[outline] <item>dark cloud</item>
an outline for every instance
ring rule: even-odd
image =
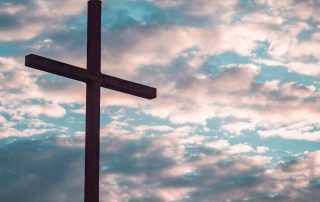
[[[8,29],[13,28],[20,26],[21,26],[21,22],[15,17],[11,15],[3,14],[0,13],[0,31],[4,29]]]
[[[26,202],[45,201],[50,202],[63,201],[67,202],[82,201],[83,177],[83,161],[82,163],[83,154],[81,149],[77,149],[62,147],[44,140],[42,141],[23,140],[6,145],[0,147],[0,161],[2,162],[0,166],[0,180],[1,182],[0,201],[13,202]]]
[[[260,161],[250,157],[236,156],[231,157],[222,152],[198,155],[198,150],[194,150],[193,158],[186,158],[186,150],[172,137],[157,137],[125,138],[112,135],[102,140],[101,149],[101,201],[108,201],[114,199],[118,201],[128,201],[132,202],[141,201],[173,201],[174,195],[178,193],[175,201],[192,201],[207,202],[224,201],[228,199],[232,201],[253,201],[257,202],[270,201],[315,201],[319,196],[317,192],[320,183],[316,176],[305,176],[308,181],[307,186],[301,186],[294,176],[300,176],[301,168],[305,168],[311,162],[317,157],[315,152],[293,161],[284,162],[281,166],[276,166],[271,173]],[[76,202],[83,200],[83,151],[82,146],[83,138],[57,137],[34,140],[21,139],[10,143],[1,142],[0,153],[0,178],[1,184],[0,201],[13,202],[33,202],[37,201],[56,202]],[[171,169],[180,172],[184,165],[191,167],[191,172],[173,173],[168,171]]]
[[[143,139],[134,141],[122,142],[120,147],[115,150],[107,151],[105,156],[103,156],[103,162],[107,165],[108,169],[106,169],[106,173],[119,173],[126,174],[135,175],[143,173],[148,175],[149,174],[153,174],[172,165],[175,163],[172,159],[162,156],[163,148],[159,147],[151,150],[152,151],[148,151],[153,145],[151,139]],[[138,154],[142,154],[147,152],[147,155],[141,155],[143,156],[138,158],[134,156]],[[115,144],[119,143],[115,138],[110,144],[116,143]],[[104,147],[108,149],[108,146]]]

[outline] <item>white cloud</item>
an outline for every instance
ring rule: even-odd
[[[269,15],[265,13],[261,13],[255,12],[257,13],[254,13],[247,15],[241,19],[244,22],[256,24],[264,24],[275,25],[279,25],[283,24],[285,19],[280,16],[275,16]]]
[[[218,141],[209,142],[205,144],[204,145],[204,146],[215,149],[220,150],[222,150],[229,147],[230,145],[228,141],[226,140],[216,140]]]
[[[310,201],[317,199],[318,190],[311,187],[311,182],[320,176],[318,169],[320,161],[318,151],[307,153],[293,161],[281,163],[272,168],[264,167],[272,161],[270,157],[258,155],[254,156],[232,155],[253,150],[248,144],[239,144],[231,146],[229,150],[216,154],[203,154],[195,153],[193,158],[188,157],[189,150],[179,140],[161,136],[155,137],[141,136],[135,139],[125,135],[110,135],[101,143],[101,164],[102,168],[101,179],[101,200],[114,201],[139,200],[166,201],[186,200],[199,201],[211,201],[238,200],[248,197],[255,201],[262,201],[267,198],[272,200],[272,195],[277,194],[283,195],[285,201],[293,201],[299,198],[306,197],[304,192],[298,191],[302,189],[307,190]],[[9,143],[15,147],[8,147],[6,151],[15,156],[21,157],[23,163],[15,164],[14,170],[22,172],[27,175],[31,172],[34,178],[24,180],[28,183],[21,184],[13,191],[28,191],[28,197],[40,199],[44,198],[48,201],[59,200],[61,195],[51,194],[57,191],[65,196],[72,197],[82,196],[83,189],[79,187],[82,170],[82,146],[83,137],[60,136],[53,140],[45,139],[46,143],[37,141],[31,141],[27,144]],[[51,179],[52,175],[56,177],[54,182],[65,184],[65,176],[68,176],[68,189],[58,190],[47,183],[40,183],[45,179]],[[38,194],[37,189],[28,189],[31,182],[35,186],[42,185],[42,195]],[[44,165],[55,165],[50,172],[39,172],[39,170],[48,169]],[[9,188],[18,182],[15,177],[10,175],[13,180],[8,181]],[[266,151],[267,147],[259,146],[256,151]],[[1,181],[6,181],[8,175],[0,175]],[[15,197],[14,193],[7,195],[9,200]],[[227,142],[217,141],[217,145],[221,143],[227,146]],[[5,162],[10,163],[14,162],[6,158]],[[6,168],[5,164],[1,164],[0,168]],[[52,145],[49,147],[42,146],[48,144]],[[32,161],[32,165],[27,163],[28,161]],[[7,189],[8,193],[13,190]],[[211,187],[215,190],[213,194]],[[216,189],[223,186],[223,189]]]
[[[250,145],[241,143],[241,144],[232,145],[228,150],[227,152],[231,154],[237,154],[250,152],[254,152],[254,150]]]
[[[0,12],[2,14],[13,15],[19,12],[20,11],[24,8],[23,5],[18,5],[7,3],[3,3],[3,2],[1,3]]]
[[[287,139],[305,140],[312,141],[319,141],[320,139],[320,134],[317,129],[319,126],[319,122],[315,120],[313,121],[301,121],[289,125],[285,125],[266,130],[259,130],[258,133],[261,136],[265,138],[269,137],[278,136]]]
[[[320,63],[311,63],[295,62],[291,62],[286,65],[288,68],[289,69],[301,74],[313,76],[317,76],[316,77],[320,76]]]
[[[76,16],[82,13],[86,8],[86,3],[79,3],[79,1],[75,0],[70,0],[66,1],[62,0],[49,1],[41,0],[34,0],[34,4],[35,4],[38,10],[39,11],[33,14],[33,15],[37,17],[48,17],[52,19],[54,19],[58,18],[62,19],[67,17]]]
[[[221,126],[223,129],[229,132],[237,135],[241,135],[243,130],[254,130],[255,128],[255,124],[253,124],[249,122],[231,122],[233,123],[228,123]]]
[[[227,0],[223,1],[213,0],[209,1],[205,0],[192,1],[182,0],[146,0],[153,3],[161,8],[168,9],[166,8],[175,9],[179,12],[182,12],[188,15],[196,17],[207,17],[214,21],[222,21],[227,22],[231,21],[232,18],[235,12],[234,13],[235,8],[236,10],[237,0]]]
[[[102,106],[128,106],[137,108],[141,106],[144,112],[160,118],[167,118],[175,123],[197,123],[206,124],[207,119],[232,117],[239,121],[223,124],[223,128],[231,133],[240,134],[242,130],[252,130],[259,126],[267,128],[276,128],[282,125],[290,125],[301,120],[301,117],[307,117],[309,121],[318,119],[319,114],[316,109],[318,93],[314,86],[307,86],[293,82],[287,83],[281,83],[277,81],[271,81],[264,84],[259,84],[253,81],[255,76],[259,74],[259,67],[248,64],[230,67],[223,69],[218,74],[201,78],[193,75],[193,71],[186,68],[178,74],[174,72],[170,75],[160,72],[152,77],[160,85],[153,85],[158,87],[158,98],[152,101],[143,100],[116,92],[108,91],[102,94]],[[42,114],[52,117],[63,117],[66,112],[59,104],[83,103],[85,95],[83,83],[63,81],[59,83],[55,83],[49,80],[38,82],[37,77],[42,74],[37,71],[21,71],[23,66],[13,58],[2,58],[3,67],[3,73],[16,71],[10,76],[3,76],[3,83],[6,88],[17,88],[22,92],[15,94],[5,91],[0,92],[7,99],[1,101],[2,111],[11,114],[15,120],[21,119],[23,115],[38,116]],[[33,105],[24,101],[34,99],[43,100],[43,104]],[[307,103],[303,102],[307,98],[314,98],[315,102]],[[271,132],[266,131],[262,133],[264,137],[271,136]],[[305,130],[300,130],[301,134],[305,133],[309,137],[305,139],[312,139]],[[166,126],[160,130],[170,130]],[[272,134],[280,134],[273,131]],[[289,138],[290,134],[285,136]],[[303,135],[299,136],[303,139]]]
[[[261,153],[259,154],[267,152],[269,149],[268,147],[264,146],[258,146],[256,149],[257,153]]]
[[[136,127],[135,126],[135,130],[144,132],[149,131],[153,131],[166,132],[171,131],[174,129],[170,127],[165,125],[141,125]]]
[[[284,0],[280,2],[281,1],[271,0],[257,0],[258,3],[266,3],[272,7],[284,7],[292,5],[293,1],[294,0]]]
[[[103,67],[107,70],[119,74],[133,74],[137,68],[147,65],[167,65],[177,58],[184,54],[188,50],[194,48],[198,49],[197,54],[192,56],[192,61],[197,60],[196,64],[200,64],[208,55],[216,55],[224,52],[231,51],[235,52],[241,55],[251,55],[256,46],[256,41],[264,41],[279,35],[277,31],[265,25],[244,23],[239,23],[232,25],[219,25],[212,27],[205,28],[197,27],[170,26],[166,27],[143,27],[138,29],[132,28],[124,30],[108,30],[106,40],[103,52]],[[176,43],[168,43],[168,41],[173,41]],[[255,32],[249,31],[254,29]]]
[[[85,3],[81,4],[76,0],[61,1],[63,0],[53,1],[35,0],[31,0],[23,4],[6,3],[1,5],[0,13],[6,14],[6,19],[12,22],[11,24],[0,31],[0,41],[10,41],[25,40],[29,40],[43,33],[46,33],[54,31],[60,31],[66,28],[66,22],[68,18],[79,15],[84,11],[86,7]]]
[[[43,105],[29,105],[23,106],[26,108],[22,110],[21,111],[21,115],[28,114],[32,116],[38,117],[41,114],[43,114],[49,117],[55,118],[59,118],[64,116],[66,114],[66,110],[62,107],[56,104],[47,104]]]

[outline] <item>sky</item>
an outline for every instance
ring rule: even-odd
[[[320,175],[320,79],[320,0],[105,0],[102,4],[102,73],[157,87],[159,97],[150,101],[106,89],[101,90],[100,197],[101,202],[208,202],[319,201]],[[86,64],[86,1],[70,0],[0,0],[0,201],[11,202],[74,202],[83,201],[85,105],[85,84],[25,67],[24,56],[33,53],[84,68]]]

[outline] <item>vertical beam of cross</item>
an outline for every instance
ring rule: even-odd
[[[85,198],[85,202],[99,202],[99,176],[100,168],[99,170],[100,136],[100,85],[101,81],[94,80],[87,83],[86,94],[86,117],[85,158],[85,192],[84,196]],[[87,38],[87,72],[99,79],[101,70],[101,0],[90,0],[88,3],[88,19]]]

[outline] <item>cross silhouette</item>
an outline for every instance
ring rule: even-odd
[[[25,56],[25,65],[29,67],[62,76],[76,80],[81,81],[86,83],[86,121],[85,144],[85,187],[84,202],[99,202],[99,162],[100,126],[100,87],[103,87],[144,98],[148,99],[152,99],[156,98],[156,88],[151,87],[125,80],[107,75],[101,73],[101,0],[88,0],[88,19],[87,42],[87,69],[80,68],[72,65],[67,64],[47,58],[32,54]]]

